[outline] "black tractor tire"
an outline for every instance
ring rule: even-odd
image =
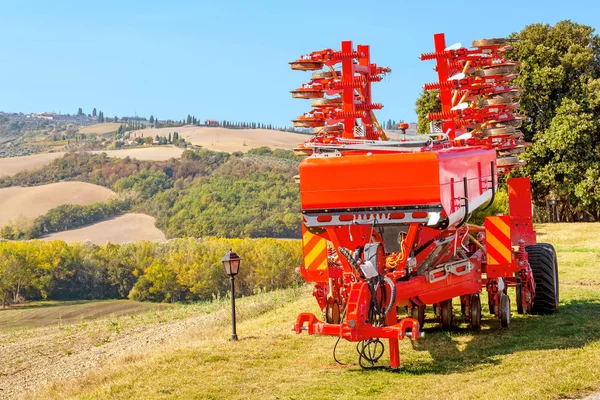
[[[340,313],[340,308],[338,303],[337,300],[333,299],[334,298],[329,298],[327,302],[326,309],[326,322],[332,324],[338,324],[341,322]]]
[[[453,312],[452,303],[452,299],[440,302],[440,318],[441,326],[443,330],[450,330],[452,326]]]
[[[500,309],[500,316],[501,326],[504,328],[509,328],[510,326],[511,315],[510,302],[510,297],[506,294],[500,293],[499,297]]]
[[[490,292],[488,292],[488,304],[489,312],[491,315],[495,315],[495,308],[492,302],[492,293]]]
[[[555,248],[551,244],[543,243],[538,243],[527,247],[526,248],[536,287],[534,300],[532,308],[532,314],[550,314],[556,312],[558,308],[559,298],[559,289],[558,266]]]
[[[415,319],[419,322],[420,329],[422,329],[424,324],[425,316],[425,305],[420,306],[418,305],[414,305],[411,309],[411,317]]]
[[[473,330],[479,330],[481,327],[481,320],[482,316],[480,296],[478,294],[474,294],[470,296],[470,301],[469,314],[470,325]]]
[[[517,309],[517,313],[521,315],[524,314],[524,310],[522,304],[522,286],[521,282],[517,282],[516,285],[516,297]]]

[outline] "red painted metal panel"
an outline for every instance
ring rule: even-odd
[[[371,156],[363,155],[353,155],[331,158],[307,158],[300,164],[300,190],[302,209],[356,208],[360,207],[425,204],[440,204],[439,175],[437,157],[435,153],[416,153],[414,154],[379,154]]]
[[[508,178],[509,213],[511,218],[511,236],[513,245],[518,245],[520,240],[523,240],[526,246],[536,244],[536,233],[533,227],[532,214],[532,206],[530,178]]]
[[[467,176],[468,184],[468,195],[470,202],[473,202],[478,196],[482,194],[481,189],[482,182],[491,180],[491,168],[480,168],[479,164],[487,165],[496,160],[496,151],[483,147],[471,147],[473,148],[450,149],[438,151],[439,167],[440,196],[444,210],[449,214],[458,210],[458,202],[453,199],[460,197],[465,197],[464,189],[463,178]]]
[[[449,214],[457,210],[458,203],[454,197],[464,197],[463,177],[467,177],[470,202],[481,194],[482,181],[489,180],[492,174],[487,168],[480,169],[479,164],[489,165],[495,158],[496,151],[482,147],[473,147],[433,152],[361,155],[345,155],[341,157],[321,158],[307,158],[300,164],[300,187],[302,210],[317,209],[348,208],[413,205],[442,204],[445,211]]]
[[[447,299],[467,294],[478,293],[482,287],[480,275],[474,268],[471,273],[460,276],[449,275],[447,279],[432,283],[427,282],[424,276],[413,278],[409,281],[399,282],[396,284],[397,292],[397,302],[414,298],[418,298],[423,304],[434,304]]]

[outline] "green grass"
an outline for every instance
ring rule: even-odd
[[[539,240],[554,244],[558,251],[561,285],[560,312],[550,316],[519,316],[513,306],[512,327],[508,330],[501,330],[498,322],[488,314],[484,314],[483,328],[478,334],[459,327],[451,332],[441,332],[432,320],[425,324],[426,337],[416,342],[401,341],[401,368],[398,372],[364,371],[358,367],[354,344],[342,341],[338,347],[338,358],[347,365],[336,365],[331,356],[335,338],[292,333],[290,327],[299,311],[318,311],[308,287],[269,293],[242,299],[238,303],[240,321],[238,327],[239,342],[231,342],[228,311],[223,302],[195,306],[194,313],[205,311],[211,323],[156,353],[143,353],[128,357],[78,379],[52,384],[36,394],[35,398],[121,399],[132,398],[156,399],[171,398],[234,399],[256,398],[315,399],[332,398],[418,399],[433,398],[453,399],[512,398],[525,399],[558,398],[583,395],[600,389],[600,224],[556,224],[538,226]]]
[[[53,141],[44,140],[40,141],[38,141],[26,142],[22,144],[25,146],[65,146],[69,143],[68,142],[67,140],[61,140]]]

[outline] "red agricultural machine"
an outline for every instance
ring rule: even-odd
[[[453,319],[453,299],[459,299],[463,317],[473,329],[480,329],[482,316],[481,293],[485,287],[490,311],[505,329],[510,325],[511,311],[508,288],[516,288],[517,313],[542,314],[556,312],[558,304],[558,278],[555,251],[550,244],[537,243],[533,224],[529,178],[508,178],[509,215],[486,217],[482,227],[468,223],[474,210],[487,208],[493,203],[500,178],[523,163],[518,156],[526,147],[519,129],[524,117],[516,113],[521,90],[510,83],[518,74],[519,64],[503,58],[510,45],[505,39],[477,40],[470,49],[457,45],[446,47],[443,33],[435,37],[435,52],[421,55],[421,60],[435,60],[438,82],[425,85],[426,90],[438,90],[443,111],[431,114],[433,133],[394,140],[379,125],[373,111],[384,107],[372,101],[370,85],[392,70],[371,63],[368,45],[353,47],[352,41],[343,42],[340,52],[330,49],[314,52],[290,63],[292,69],[311,72],[310,82],[291,92],[294,98],[312,99],[312,110],[293,121],[295,127],[313,128],[314,136],[295,150],[297,154],[307,156],[300,164],[299,180],[302,212],[304,264],[299,270],[306,282],[314,282],[314,295],[323,313],[322,320],[310,313],[300,313],[294,326],[296,333],[328,335],[358,342],[359,364],[365,368],[376,367],[383,353],[383,338],[389,341],[390,367],[397,368],[400,362],[398,341],[408,335],[413,341],[422,336],[426,305],[432,305],[435,317],[443,329],[450,329]],[[398,312],[407,307],[409,317],[399,318]]]

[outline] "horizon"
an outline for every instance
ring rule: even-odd
[[[75,114],[80,106],[87,115],[95,108],[107,117],[126,116],[154,117],[163,120],[180,120],[190,114],[200,119],[251,121],[282,126],[292,126],[290,120],[310,109],[308,102],[291,98],[289,91],[298,87],[307,80],[307,74],[291,70],[287,63],[309,52],[327,48],[338,49],[342,40],[371,45],[372,61],[379,65],[392,67],[392,74],[373,86],[373,99],[386,107],[375,114],[382,121],[392,120],[416,121],[414,105],[424,83],[436,80],[432,62],[421,62],[417,56],[433,50],[433,33],[445,32],[447,45],[459,42],[468,47],[473,39],[507,36],[533,23],[553,24],[566,18],[596,28],[595,16],[600,6],[590,1],[575,1],[566,9],[564,3],[535,1],[519,5],[518,10],[498,12],[503,18],[482,18],[482,6],[472,1],[463,2],[459,19],[453,20],[446,15],[456,14],[456,5],[396,4],[374,7],[363,10],[358,2],[350,1],[342,8],[324,3],[281,4],[272,0],[250,5],[238,0],[212,4],[183,1],[167,5],[156,2],[125,4],[112,0],[104,3],[101,8],[91,8],[72,1],[63,2],[59,5],[36,1],[24,2],[10,1],[4,8],[5,20],[0,32],[6,40],[6,47],[0,58],[0,81],[4,96],[0,97],[0,110],[27,114],[45,112]]]

